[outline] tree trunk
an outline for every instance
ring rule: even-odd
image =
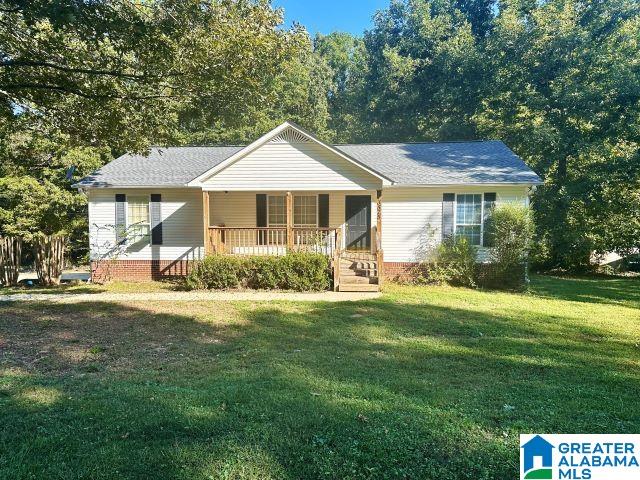
[[[7,286],[13,286],[17,285],[21,259],[22,243],[22,239],[15,237],[0,237],[0,284]]]
[[[45,235],[34,238],[35,266],[39,281],[41,285],[58,285],[60,282],[62,271],[64,264],[64,252],[66,244],[66,237],[58,235],[46,236]]]

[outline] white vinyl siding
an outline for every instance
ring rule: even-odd
[[[297,144],[283,143],[265,144],[215,174],[203,183],[205,189],[228,191],[285,191],[291,189],[298,191],[365,190],[373,190],[381,188],[382,183],[380,179],[318,144],[310,142]]]
[[[526,204],[528,196],[528,186],[488,187],[453,186],[444,188],[408,188],[396,187],[383,190],[382,205],[382,244],[385,262],[414,262],[423,259],[427,252],[440,242],[441,238],[442,218],[442,193],[470,194],[481,194],[487,192],[493,192],[497,194],[496,204],[514,202]],[[483,260],[486,256],[486,249],[481,248],[479,252],[479,259]]]
[[[137,196],[158,193],[162,195],[163,245],[134,245],[119,259],[144,260],[178,260],[199,258],[203,249],[202,192],[198,189],[158,189],[88,189],[90,236],[90,244],[103,246],[115,242],[115,193]],[[386,262],[412,262],[418,260],[425,248],[439,242],[441,238],[442,210],[442,193],[472,193],[497,192],[497,204],[508,202],[526,202],[528,189],[524,186],[504,187],[392,188],[383,190],[382,217],[382,243]],[[262,190],[258,189],[250,192],[210,192],[210,219],[212,225],[224,225],[228,227],[256,227],[256,193],[268,193]],[[293,195],[315,195],[322,193],[329,193],[329,221],[331,229],[344,226],[345,195],[371,194],[372,208],[372,227],[376,226],[376,194],[374,190],[330,191],[324,190],[297,192],[293,189]],[[97,251],[92,247],[92,259],[96,258]],[[286,190],[270,193],[284,195]]]
[[[151,245],[147,242],[138,242],[130,246],[124,254],[119,256],[119,260],[189,260],[199,258],[203,247],[202,200],[202,192],[198,189],[168,189],[157,188],[153,189],[88,189],[90,241],[91,259],[96,260],[105,253],[109,247],[115,245],[115,195],[120,193],[127,195],[127,200],[142,197],[148,199],[152,193],[162,194],[161,208],[163,227],[163,245]]]

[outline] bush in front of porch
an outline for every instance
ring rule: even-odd
[[[322,254],[306,252],[298,252],[280,256],[250,256],[212,255],[197,263],[187,277],[186,284],[189,289],[224,289],[247,288],[272,290],[276,289],[302,291],[316,291],[327,290],[330,285],[330,266],[328,257]]]

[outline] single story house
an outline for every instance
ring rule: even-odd
[[[465,236],[483,252],[484,222],[491,206],[502,201],[527,203],[532,188],[542,180],[501,141],[329,145],[291,122],[285,122],[249,145],[153,148],[147,156],[125,154],[75,184],[88,196],[92,274],[122,279],[145,279],[186,274],[191,262],[212,253],[239,255],[283,254],[289,251],[312,250],[331,256],[337,290],[377,290],[379,280],[407,273],[443,237],[453,234]]]

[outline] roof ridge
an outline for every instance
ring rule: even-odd
[[[331,145],[338,146],[350,146],[373,145],[395,145],[418,144],[448,144],[471,143],[483,143],[494,142],[505,143],[501,140],[491,139],[476,139],[474,140],[461,140],[439,141],[423,141],[401,142],[376,142],[354,143],[336,143]]]
[[[152,149],[154,148],[158,149],[177,148],[195,148],[199,147],[203,148],[218,147],[234,147],[234,148],[238,147],[243,148],[247,146],[242,144],[191,144],[187,145],[171,145],[167,146],[155,145],[150,145],[149,148]]]
[[[395,145],[418,144],[450,144],[473,143],[483,143],[494,142],[505,143],[500,140],[492,139],[475,139],[473,140],[459,140],[437,141],[419,141],[397,142],[374,142],[352,143],[329,143],[329,145],[336,146],[351,146],[374,145]],[[243,148],[249,145],[247,144],[190,144],[186,145],[150,145],[150,148],[162,149],[173,148],[200,148],[223,147]]]

